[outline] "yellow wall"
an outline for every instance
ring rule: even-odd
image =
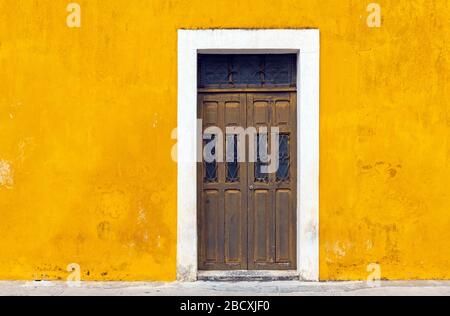
[[[176,127],[177,28],[321,28],[321,53],[320,264],[321,279],[366,279],[368,263],[380,263],[384,279],[450,279],[450,144],[450,3],[446,0],[380,0],[383,10],[383,25],[379,30],[366,27],[366,7],[369,1],[355,0],[211,0],[78,0],[82,9],[82,29],[69,29],[66,25],[66,0],[0,0],[0,279],[66,279],[68,263],[80,263],[84,280],[174,280],[176,267],[176,164],[170,160],[171,130]]]

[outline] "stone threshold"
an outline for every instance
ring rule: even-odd
[[[291,281],[300,280],[298,271],[265,271],[235,270],[233,271],[199,271],[197,275],[198,281],[209,281],[230,282],[253,281]]]

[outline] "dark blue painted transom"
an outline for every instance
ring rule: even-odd
[[[296,87],[296,64],[297,56],[294,54],[275,54],[227,55],[214,55],[200,54],[198,58],[198,84],[199,88],[217,87],[252,87],[285,86]]]

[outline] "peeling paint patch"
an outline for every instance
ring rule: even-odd
[[[344,248],[340,246],[340,243],[338,242],[336,242],[333,249],[335,254],[340,257],[344,257],[346,256],[346,252]]]
[[[158,127],[159,119],[158,113],[155,113],[154,116],[152,127],[155,128],[157,128]]]
[[[10,189],[12,188],[14,183],[13,174],[11,166],[9,162],[4,160],[0,160],[0,187],[7,187],[5,188]]]
[[[17,146],[17,161],[19,165],[22,165],[25,161],[27,157],[27,152],[31,152],[35,147],[34,142],[34,138],[32,137],[27,137],[19,142]]]
[[[146,211],[145,209],[141,207],[139,210],[139,212],[138,219],[139,223],[145,223],[147,222],[147,218]]]

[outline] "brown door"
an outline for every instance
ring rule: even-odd
[[[268,127],[269,132],[273,126],[279,128],[279,134],[277,134],[279,150],[279,165],[275,173],[262,173],[264,164],[258,159],[253,163],[249,164],[248,173],[249,192],[248,197],[248,264],[249,270],[296,270],[296,136],[296,93],[256,93],[247,95],[248,126]],[[265,136],[271,153],[275,145],[271,136]]]
[[[198,183],[201,184],[199,191],[199,214],[198,218],[199,238],[199,270],[244,270],[248,268],[247,257],[247,165],[243,163],[234,164],[223,162],[205,162],[199,165],[199,176]],[[227,126],[246,126],[246,94],[200,94],[198,112],[203,120],[203,131],[211,127],[218,127],[225,132]],[[225,136],[222,140],[214,139],[204,141],[205,145],[212,141],[221,141],[225,149],[226,141]]]
[[[278,127],[279,165],[276,172],[270,173],[262,172],[265,165],[259,158],[254,162],[249,162],[249,138],[246,142],[247,149],[245,162],[239,163],[236,155],[237,141],[232,142],[235,146],[227,146],[226,137],[212,137],[204,140],[204,147],[213,142],[222,141],[224,162],[206,161],[199,164],[198,181],[199,185],[198,196],[199,270],[296,270],[296,149],[296,92],[256,92],[226,93],[218,91],[213,93],[199,93],[198,113],[203,122],[203,131],[214,126],[225,132],[227,127],[236,126],[247,128]],[[271,153],[273,145],[271,136],[267,137],[269,150]],[[226,159],[230,155],[236,159]]]

